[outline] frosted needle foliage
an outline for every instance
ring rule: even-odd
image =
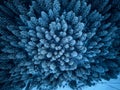
[[[57,87],[62,85],[63,82],[65,82],[74,90],[78,90],[84,86],[90,86],[95,84],[103,79],[108,80],[112,78],[116,78],[120,71],[120,0],[59,0],[5,0],[0,2],[0,90],[22,90],[23,88],[26,90],[32,90],[33,87],[37,87],[38,90],[56,90]]]

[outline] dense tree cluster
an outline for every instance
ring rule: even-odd
[[[116,78],[120,71],[120,0],[8,0],[6,1],[1,1],[0,6],[0,90],[21,90],[25,87],[25,90],[30,90],[34,87],[36,87],[40,90],[56,90],[57,87],[62,85],[64,81],[74,90],[78,89],[83,86],[89,86],[93,85],[98,82],[102,79],[108,80],[112,78]]]

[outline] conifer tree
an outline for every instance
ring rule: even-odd
[[[32,90],[33,87],[37,87],[38,90],[56,90],[57,87],[62,85],[63,82],[65,82],[74,90],[79,90],[81,87],[94,85],[103,79],[109,80],[112,78],[116,78],[120,71],[120,1],[118,0],[73,0],[2,0],[0,3],[0,90],[22,90],[23,88],[26,90]]]

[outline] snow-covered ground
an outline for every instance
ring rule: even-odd
[[[120,90],[120,74],[118,78],[119,79],[112,79],[109,81],[104,81],[104,80],[100,83],[97,84],[97,85],[90,87],[85,87],[81,89],[84,90]],[[69,87],[67,86],[63,88],[62,87],[58,87],[58,89],[56,90],[73,90]],[[33,90],[36,90],[36,88],[33,88]],[[24,90],[24,89],[23,88],[23,90]]]
[[[81,90],[120,90],[120,75],[118,79],[112,79],[109,81],[103,81],[102,83],[98,83],[97,85],[90,87],[85,87]],[[59,88],[56,90],[73,90],[69,87],[64,87],[66,88]]]

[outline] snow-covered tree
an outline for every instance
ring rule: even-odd
[[[74,90],[78,89],[83,86],[89,86],[93,85],[103,79],[108,80],[112,78],[116,78],[120,71],[120,0],[59,0],[5,0],[0,2],[0,90],[21,90],[25,87],[25,90],[30,90],[34,87],[37,87],[38,90],[56,90],[57,87],[62,85],[62,82],[65,82]]]

